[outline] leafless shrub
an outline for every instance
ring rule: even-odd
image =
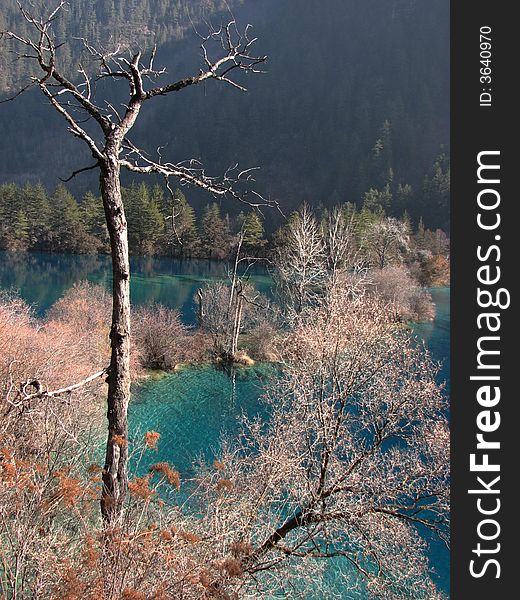
[[[97,510],[102,471],[84,415],[92,399],[87,387],[73,392],[64,401],[44,396],[21,413],[9,409],[2,423],[0,446],[0,593],[6,597],[29,598],[135,599],[140,598],[239,598],[258,599],[276,595],[302,598],[311,591],[329,598],[323,575],[324,559],[336,559],[345,586],[368,598],[401,599],[412,589],[415,598],[427,600],[441,598],[429,577],[425,542],[416,527],[424,527],[446,540],[447,534],[449,446],[445,399],[435,381],[436,368],[420,348],[413,344],[378,297],[355,292],[355,287],[336,286],[319,306],[282,336],[277,345],[285,370],[265,393],[271,419],[245,419],[239,440],[225,440],[215,463],[200,466],[194,481],[185,481],[173,465],[160,462],[130,478],[128,500],[119,522],[104,527]],[[57,383],[61,380],[59,354],[67,349],[76,376],[89,370],[67,337],[45,341],[52,351],[30,343],[45,331],[21,302],[0,304],[0,349],[23,361],[29,372],[42,360]],[[139,452],[154,452],[160,435],[148,431],[141,444],[115,435],[112,443],[135,454],[137,464],[142,464]],[[8,408],[9,383],[13,368],[2,355],[3,409]],[[28,444],[29,436],[39,443]]]
[[[240,335],[246,333],[248,338],[256,329],[260,335],[260,329],[267,325],[273,328],[280,320],[279,310],[264,296],[257,291],[254,286],[236,277],[231,285],[224,281],[217,281],[206,285],[199,290],[196,297],[199,304],[199,323],[202,331],[212,336],[214,344],[214,351],[217,356],[233,360],[238,355]]]
[[[111,316],[111,298],[103,285],[96,285],[86,281],[82,281],[73,285],[48,311],[45,322],[45,327],[50,330],[61,327],[72,329],[76,338],[76,344],[86,355],[93,365],[101,368],[108,364],[110,355],[109,338],[109,327]]]
[[[142,367],[150,369],[169,370],[174,368],[176,364],[185,361],[188,355],[187,349],[192,343],[189,339],[189,329],[182,323],[179,312],[168,308],[160,304],[134,308],[134,330],[135,341]]]
[[[404,266],[388,266],[382,269],[373,269],[370,274],[374,292],[393,310],[396,319],[404,321],[413,321],[432,320],[435,315],[435,307],[428,292],[419,286]]]
[[[55,319],[37,320],[20,298],[3,296],[0,300],[0,410],[2,414],[0,431],[0,596],[7,598],[44,597],[56,552],[69,556],[68,546],[70,539],[86,528],[90,509],[94,505],[97,514],[99,488],[83,474],[89,457],[94,455],[98,446],[104,407],[99,398],[99,377],[90,384],[57,394],[56,390],[88,378],[105,359],[107,352],[98,348],[99,331],[91,324],[87,327],[75,320],[75,303],[62,301],[54,313]],[[79,293],[77,288],[71,296]]]
[[[278,359],[277,349],[276,347],[279,331],[270,323],[267,321],[259,324],[248,333],[247,338],[247,351],[255,360],[272,361]]]
[[[65,388],[72,383],[84,380],[107,365],[108,349],[105,340],[106,330],[99,324],[87,323],[80,317],[81,311],[77,309],[76,302],[79,296],[81,305],[86,288],[77,287],[71,291],[70,296],[60,300],[54,314],[56,318],[49,317],[43,321],[34,318],[29,308],[18,298],[0,300],[0,392],[5,411],[15,413],[32,408],[32,402],[37,404],[48,391]],[[97,312],[93,299],[93,313]],[[33,398],[27,404],[25,398]]]

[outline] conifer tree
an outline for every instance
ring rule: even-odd
[[[263,246],[267,242],[264,238],[264,229],[262,221],[256,212],[249,211],[245,216],[242,211],[237,218],[237,221],[243,233],[243,242],[245,249],[257,249]]]
[[[169,208],[169,213],[166,217],[168,223],[167,242],[172,246],[174,254],[184,258],[193,256],[197,252],[200,242],[197,230],[196,218],[194,209],[188,202],[185,196],[181,190],[177,189],[174,193],[172,202]]]
[[[14,241],[13,242],[12,250],[28,250],[30,239],[30,228],[29,221],[24,210],[20,209],[17,213],[12,225]]]
[[[207,205],[204,209],[201,221],[201,247],[204,255],[209,258],[222,259],[227,256],[229,249],[229,232],[224,220],[221,216],[220,208],[216,202]]]
[[[30,249],[38,249],[45,250],[48,244],[50,229],[50,208],[49,201],[46,190],[40,182],[34,186],[26,185],[22,190],[23,203],[25,212],[29,222],[29,245]]]
[[[12,227],[12,221],[16,214],[20,208],[19,203],[19,192],[17,188],[14,184],[5,184],[0,186],[0,249],[11,250],[14,241]]]
[[[80,209],[76,201],[64,185],[59,185],[55,190],[50,199],[50,206],[51,250],[60,252],[83,253],[86,249],[84,246],[88,235],[82,221]],[[92,249],[87,247],[87,252]]]
[[[363,207],[364,207],[371,211],[385,213],[389,210],[392,205],[392,200],[393,198],[391,188],[389,183],[387,183],[382,190],[372,188],[364,194],[363,203]]]
[[[100,248],[105,250],[108,249],[109,240],[101,197],[96,196],[91,192],[87,192],[83,197],[81,201],[81,209],[83,222],[89,234],[93,236],[100,241],[101,245]]]

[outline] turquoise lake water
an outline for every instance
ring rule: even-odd
[[[131,431],[134,436],[148,430],[160,431],[161,437],[157,452],[144,461],[169,460],[184,476],[189,476],[194,460],[201,456],[210,459],[217,452],[221,432],[231,435],[238,430],[237,418],[244,412],[250,416],[264,412],[259,398],[272,368],[260,365],[249,369],[238,369],[233,376],[212,367],[187,368],[158,380],[150,380],[134,389],[130,410]],[[86,279],[109,287],[111,283],[110,257],[60,255],[52,254],[10,254],[0,252],[0,289],[14,289],[33,306],[38,314],[42,314],[75,282]],[[132,259],[132,276],[131,291],[133,304],[161,303],[179,309],[186,323],[193,324],[195,320],[193,296],[202,283],[226,276],[226,266],[206,261],[180,261],[171,259],[138,257]],[[415,334],[425,342],[434,359],[442,363],[438,380],[447,382],[449,391],[450,307],[450,288],[431,289],[437,312],[435,321],[414,325]],[[435,579],[443,591],[449,591],[449,553],[443,545],[432,542],[430,560]],[[257,269],[251,279],[261,291],[268,294],[271,285],[269,275],[265,270]],[[334,568],[330,568],[331,586],[334,579]]]
[[[16,289],[25,300],[34,306],[37,313],[41,315],[69,288],[77,281],[86,280],[110,287],[112,282],[111,263],[109,256],[68,255],[44,253],[12,253],[0,252],[0,289]],[[195,324],[194,297],[197,289],[204,284],[227,276],[227,268],[225,264],[204,260],[183,261],[175,259],[155,257],[131,257],[131,298],[134,305],[160,303],[180,310],[184,321],[188,324]],[[266,269],[256,266],[249,280],[262,292],[268,292],[271,281]]]

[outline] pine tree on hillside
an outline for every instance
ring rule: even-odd
[[[145,183],[137,184],[133,183],[129,188],[122,189],[126,208],[128,224],[128,233],[130,250],[135,253],[140,254],[153,254],[155,247],[155,242],[164,233],[164,218],[159,206],[157,196],[151,196],[149,188]]]
[[[12,222],[19,209],[21,209],[18,188],[13,184],[5,184],[0,186],[0,249],[7,250],[11,250],[15,240],[14,239],[12,228]]]
[[[102,250],[108,250],[109,241],[104,212],[101,198],[95,195],[91,192],[87,192],[83,197],[80,204],[83,222],[88,233],[100,241]]]
[[[250,211],[245,215],[242,211],[237,218],[237,222],[244,235],[243,239],[244,249],[247,250],[255,250],[265,245],[266,241],[264,238],[264,227],[259,215],[255,212]]]
[[[81,254],[95,253],[99,245],[98,241],[94,237],[88,233],[86,228],[83,223],[81,211],[75,199],[63,185],[59,185],[52,195],[50,201],[50,209],[51,250],[61,252],[65,252]]]
[[[207,205],[204,209],[201,221],[200,231],[201,237],[201,248],[204,256],[209,258],[222,259],[226,257],[229,251],[229,232],[224,220],[221,216],[221,212],[217,203],[212,203]]]
[[[167,218],[167,241],[175,255],[185,258],[190,257],[197,253],[200,243],[197,228],[195,212],[193,208],[188,202],[185,196],[181,190],[177,189],[174,194],[174,196],[171,200],[171,204]]]
[[[11,250],[23,251],[28,249],[30,240],[30,228],[29,221],[24,210],[20,209],[17,213],[12,225],[12,229],[14,241]]]
[[[387,213],[392,205],[393,196],[391,191],[390,184],[387,183],[382,190],[372,188],[364,194],[363,203],[363,207],[373,212]]]
[[[50,233],[50,215],[51,211],[48,196],[43,184],[39,183],[33,186],[27,184],[21,191],[25,211],[29,224],[29,249],[45,250],[48,248]]]

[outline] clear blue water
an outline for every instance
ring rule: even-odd
[[[430,322],[415,324],[414,329],[415,334],[424,341],[434,360],[439,362],[441,366],[438,378],[442,382],[446,382],[449,391],[450,371],[450,288],[446,287],[440,288],[431,288],[429,291],[436,306],[436,316],[434,320]]]
[[[210,367],[187,368],[159,379],[150,380],[134,388],[130,411],[131,435],[137,436],[148,430],[159,431],[161,435],[157,450],[145,456],[142,468],[153,462],[169,461],[183,474],[189,476],[194,460],[201,456],[210,459],[218,450],[219,439],[222,432],[232,435],[238,428],[237,418],[242,412],[251,416],[264,412],[259,398],[263,384],[269,376],[270,367],[258,366],[251,369],[238,369],[232,379],[226,372]],[[13,254],[0,253],[0,289],[15,289],[42,314],[75,282],[83,279],[111,286],[110,258],[106,257],[72,256],[45,254]],[[185,322],[192,324],[195,318],[193,298],[196,289],[205,282],[226,276],[226,266],[205,261],[181,261],[164,258],[133,258],[132,263],[132,301],[136,304],[159,302],[181,310]],[[434,359],[442,363],[438,380],[449,382],[450,318],[450,288],[438,288],[431,291],[437,310],[435,321],[414,326],[415,334],[425,342]],[[449,553],[443,545],[432,540],[430,555],[431,567],[438,585],[445,591],[449,591]],[[251,278],[262,291],[268,294],[271,280],[265,270],[258,269]],[[334,581],[334,569],[330,568],[329,581]]]
[[[0,289],[12,289],[18,291],[25,300],[34,306],[37,314],[41,315],[77,281],[85,280],[104,285],[109,289],[112,283],[111,262],[108,256],[69,255],[45,253],[12,253],[0,252]],[[183,261],[164,257],[131,257],[131,300],[135,305],[158,303],[180,310],[185,324],[195,324],[194,296],[197,289],[203,284],[226,276],[227,268],[225,264],[204,260]],[[257,265],[251,272],[250,280],[261,292],[268,293],[271,280],[265,268]]]
[[[157,450],[146,455],[142,467],[160,461],[169,461],[184,475],[189,476],[192,472],[194,461],[201,457],[208,461],[218,455],[218,447],[221,434],[232,435],[237,429],[237,417],[244,413],[251,417],[266,413],[259,401],[263,386],[275,368],[268,365],[258,365],[251,368],[237,368],[232,375],[213,366],[189,367],[157,380],[150,380],[134,388],[129,414],[132,434],[135,438],[148,430],[158,431],[161,435]]]

